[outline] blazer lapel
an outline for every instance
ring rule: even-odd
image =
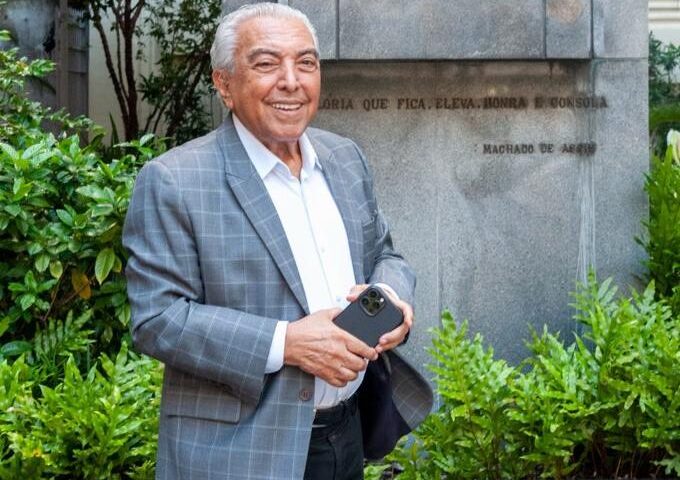
[[[349,190],[346,178],[347,174],[342,171],[332,152],[323,144],[310,134],[308,129],[308,135],[314,147],[324,175],[342,218],[346,230],[356,283],[360,284],[365,282],[363,270],[363,240],[361,220],[356,210],[356,204]]]
[[[282,275],[305,312],[310,313],[304,291],[291,249],[275,208],[263,182],[251,162],[239,138],[230,115],[224,122],[218,134],[225,161],[226,179],[243,210],[267,248]]]

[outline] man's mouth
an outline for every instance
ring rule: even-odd
[[[302,103],[273,103],[270,105],[274,108],[278,110],[285,111],[294,111],[299,109],[302,107]]]

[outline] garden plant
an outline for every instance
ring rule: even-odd
[[[162,145],[152,135],[108,149],[101,143],[103,131],[84,118],[73,119],[60,112],[53,113],[26,98],[24,90],[26,78],[43,76],[54,67],[49,61],[17,58],[17,49],[0,50],[0,461],[0,479],[31,478],[152,478],[161,372],[158,363],[130,352],[127,328],[130,314],[122,271],[126,258],[120,242],[121,228],[138,166],[162,151]],[[64,132],[56,136],[46,131],[45,126]],[[0,32],[1,39],[7,39],[8,33]],[[89,135],[91,142],[81,140]]]

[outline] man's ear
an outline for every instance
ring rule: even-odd
[[[226,70],[222,69],[223,70],[213,70],[212,75],[213,84],[223,101],[223,102],[227,108],[232,109],[233,105],[233,101],[229,87],[229,74]]]

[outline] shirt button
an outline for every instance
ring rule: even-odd
[[[304,388],[300,390],[299,395],[300,400],[305,401],[309,401],[312,397],[312,392],[308,389]]]

